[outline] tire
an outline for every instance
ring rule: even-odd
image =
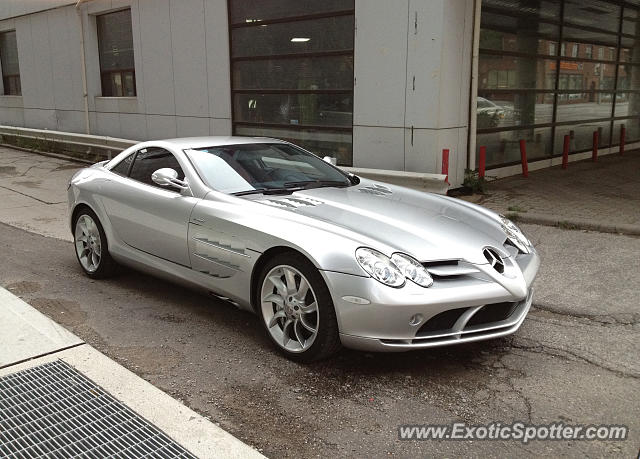
[[[96,214],[90,208],[83,208],[76,213],[73,221],[74,235],[74,247],[77,259],[81,267],[86,275],[92,278],[98,279],[110,277],[115,272],[116,264],[109,253],[107,239],[103,228]]]
[[[309,362],[327,358],[338,352],[341,346],[335,311],[329,291],[324,280],[315,266],[301,254],[290,252],[276,255],[262,268],[259,278],[255,302],[260,320],[269,338],[279,351],[292,361]]]

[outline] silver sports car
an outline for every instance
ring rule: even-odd
[[[113,158],[77,172],[70,182],[68,192],[75,251],[80,265],[88,276],[98,278],[111,274],[119,263],[206,290],[256,314],[276,347],[290,358],[307,361],[328,357],[343,346],[370,351],[401,351],[482,340],[511,334],[520,327],[532,303],[531,285],[539,267],[539,257],[529,241],[511,221],[484,208],[455,199],[376,182],[348,174],[292,143],[268,138],[208,137],[146,142],[132,147]]]

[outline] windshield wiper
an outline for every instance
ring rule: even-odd
[[[255,194],[273,195],[280,194],[289,194],[293,192],[303,190],[303,187],[297,186],[299,187],[274,188],[260,188],[249,190],[232,193],[231,194],[235,196],[241,196]]]
[[[277,188],[260,188],[232,193],[231,194],[235,196],[241,196],[255,194],[273,195],[280,194],[286,194],[311,188],[315,188],[327,186],[332,186],[345,187],[349,186],[348,182],[328,180],[308,180],[306,181],[285,182],[283,187]]]
[[[286,182],[283,186],[287,188],[292,187],[300,187],[304,189],[328,186],[346,187],[350,185],[346,182],[337,180],[309,180],[305,181]]]

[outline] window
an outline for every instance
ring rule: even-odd
[[[4,95],[21,95],[21,85],[16,35],[16,31],[0,32],[0,65],[2,69],[2,78],[4,90]]]
[[[136,97],[136,87],[132,29],[131,20],[131,13],[129,9],[96,16],[102,92],[102,96],[109,97]]]
[[[322,160],[301,149],[285,144],[249,144],[245,145],[229,145],[188,151],[187,154],[202,178],[210,187],[226,193],[243,192],[266,188],[267,189],[295,188],[305,184],[312,186],[322,186],[313,182],[327,181],[332,186],[348,186],[352,184],[344,173],[340,172]]]
[[[129,175],[130,167],[132,163],[135,156],[135,153],[131,154],[119,162],[117,165],[110,169],[112,173],[113,172],[117,174],[125,177]]]
[[[628,126],[627,139],[640,140],[640,25],[640,3],[614,0],[563,0],[524,2],[520,0],[482,0],[477,96],[493,103],[497,107],[482,107],[479,101],[477,112],[477,145],[487,147],[487,164],[495,167],[516,163],[520,159],[519,140],[527,140],[528,155],[534,160],[561,155],[565,135],[571,135],[571,153],[591,150],[594,130],[600,130],[600,146],[608,147],[618,142],[620,124]],[[500,38],[508,36],[517,45],[507,48]],[[558,52],[556,59],[550,58]]]
[[[130,178],[152,186],[164,189],[170,189],[170,187],[162,187],[153,182],[151,178],[152,174],[157,170],[163,168],[170,168],[177,171],[179,180],[184,180],[184,173],[174,155],[168,151],[160,148],[150,148],[137,151],[130,173]]]
[[[236,135],[268,136],[282,138],[301,145],[320,155],[336,156],[340,165],[349,165],[352,161],[354,10],[354,0],[228,0],[230,18],[231,44],[233,130]]]

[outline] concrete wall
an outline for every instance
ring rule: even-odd
[[[53,8],[54,1],[26,1],[34,11],[44,9],[43,2],[49,6],[48,10],[0,21],[0,31],[16,29],[20,63],[22,97],[0,96],[0,124],[76,132],[85,132],[81,61],[81,19],[84,29],[88,99],[91,133],[141,140],[153,138],[198,135],[227,135],[231,133],[231,119],[229,80],[229,53],[226,0],[95,0],[82,4],[79,17],[74,7],[75,2],[56,2],[63,6]],[[137,97],[125,98],[101,97],[101,92],[95,15],[126,7],[131,7],[137,86]],[[0,19],[19,10],[14,2],[0,7]]]
[[[425,172],[441,172],[442,148],[450,149],[450,181],[454,186],[462,183],[466,166],[473,17],[473,0],[356,0],[355,84],[354,89],[354,166]]]

